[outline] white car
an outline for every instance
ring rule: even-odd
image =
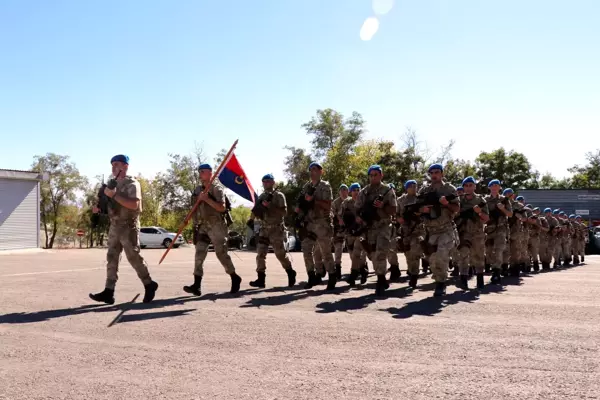
[[[287,239],[284,243],[284,247],[287,252],[293,252],[296,246],[296,242],[297,240],[295,236],[290,232],[286,230],[286,235]],[[269,253],[274,251],[272,245],[269,244],[268,249]]]
[[[168,231],[161,227],[151,226],[153,227],[141,227],[140,232],[139,239],[141,248],[152,247],[163,247],[168,248],[171,244],[176,234]],[[176,248],[185,243],[184,238],[180,235],[177,240],[173,247]]]

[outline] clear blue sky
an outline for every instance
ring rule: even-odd
[[[309,140],[300,127],[319,108],[332,107],[348,115],[356,109],[368,120],[369,137],[397,139],[408,124],[434,149],[451,138],[456,140],[455,156],[472,159],[481,151],[503,146],[524,152],[539,170],[565,176],[567,167],[581,161],[585,152],[600,147],[600,0],[560,0],[396,0],[393,9],[379,17],[380,29],[369,42],[358,37],[363,21],[374,14],[371,0],[361,0],[81,1],[3,0],[0,5],[0,168],[28,169],[34,155],[49,152],[69,154],[83,173],[89,176],[110,172],[109,157],[122,151],[131,157],[131,172],[149,175],[167,167],[167,153],[188,153],[198,141],[211,156],[239,138],[238,156],[255,187],[264,173],[273,172],[280,178],[285,145],[306,146]]]

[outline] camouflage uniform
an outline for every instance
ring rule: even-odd
[[[504,263],[504,253],[508,243],[509,228],[508,227],[508,219],[504,213],[497,208],[497,204],[501,203],[505,205],[505,210],[509,212],[512,211],[512,204],[502,195],[494,197],[490,194],[485,197],[490,215],[490,219],[487,224],[485,229],[486,237],[485,245],[487,258],[492,268],[496,273],[500,272]]]
[[[557,218],[553,216],[547,216],[548,221],[550,230],[548,236],[548,251],[554,259],[554,265],[555,267],[559,266],[560,255],[561,251],[560,238],[560,224]]]
[[[457,263],[461,276],[469,276],[469,267],[473,267],[477,275],[481,274],[482,280],[485,267],[485,239],[484,224],[479,215],[475,214],[472,209],[476,206],[480,206],[481,212],[489,216],[487,204],[483,196],[478,194],[468,195],[466,194],[460,197],[461,212],[456,220],[458,225],[459,241]],[[464,215],[468,213],[474,213],[471,215]],[[482,202],[486,204],[481,206]]]
[[[127,259],[134,269],[144,285],[148,285],[152,282],[146,262],[140,253],[139,233],[140,229],[140,224],[139,217],[142,211],[142,196],[139,182],[131,176],[127,176],[123,179],[117,182],[116,195],[130,199],[137,199],[141,201],[137,210],[131,210],[119,204],[113,199],[112,206],[108,211],[110,220],[110,224],[108,236],[107,271],[106,288],[114,290],[118,277],[118,267],[122,252],[124,252]]]
[[[398,277],[400,276],[399,269],[398,249],[397,244],[396,238],[400,233],[396,227],[396,224],[392,224],[391,231],[391,235],[390,246],[387,257],[387,260],[390,265],[391,269],[396,268],[398,269]]]
[[[419,216],[411,216],[413,218],[405,218],[410,216],[405,213],[407,206],[416,203],[417,199],[416,195],[411,195],[406,193],[397,198],[397,216],[404,219],[403,223],[400,228],[400,235],[402,239],[404,250],[404,254],[406,261],[409,276],[418,276],[419,272],[419,265],[420,261],[423,256],[423,250],[421,244],[425,236],[425,229],[422,221]]]
[[[565,217],[561,222],[562,227],[561,234],[561,254],[564,265],[569,265],[571,261],[571,232],[572,230],[570,221]]]
[[[509,264],[513,275],[518,275],[523,261],[523,254],[527,251],[523,249],[526,247],[527,242],[525,242],[524,226],[520,218],[524,206],[517,201],[509,200],[513,211],[513,216],[509,220],[509,246],[504,252],[504,264]]]
[[[330,250],[333,230],[331,210],[324,210],[315,205],[309,211],[307,217],[307,228],[308,234],[302,241],[302,250],[306,268],[309,278],[315,273],[315,262],[313,252],[315,245],[319,246],[324,260],[325,268],[330,277],[335,274],[335,266],[333,256]],[[332,190],[330,185],[327,181],[321,180],[316,184],[313,196],[314,201],[332,201]],[[305,193],[312,184],[308,182],[303,189]],[[315,283],[314,277],[312,283]]]
[[[365,264],[365,253],[360,242],[361,236],[360,235],[352,235],[349,231],[349,227],[346,227],[346,234],[345,239],[351,259],[351,271],[350,276],[348,279],[348,283],[352,286],[354,285],[354,281],[358,276],[359,274],[362,275],[361,283],[365,283],[368,275]],[[352,218],[356,218],[357,214],[356,201],[350,196],[343,201],[336,217],[342,218],[343,221],[345,215],[350,214]]]
[[[391,216],[385,212],[385,208],[392,207],[395,211],[397,207],[397,201],[393,190],[383,183],[376,184],[378,185],[369,184],[361,190],[355,205],[357,209],[365,211],[366,207],[370,207],[378,196],[383,196],[383,206],[376,209],[376,217],[374,221],[364,221],[368,226],[364,240],[369,253],[369,257],[373,263],[373,267],[378,278],[376,293],[381,294],[388,286],[385,279],[387,263],[387,259],[389,251],[391,238]]]
[[[230,275],[235,275],[235,268],[231,258],[228,253],[227,241],[228,237],[228,228],[225,221],[224,215],[216,210],[205,202],[201,202],[193,216],[193,221],[197,231],[198,240],[195,244],[194,275],[202,278],[204,271],[203,266],[208,250],[209,244],[212,242],[217,257],[224,268],[226,273]],[[215,201],[220,203],[225,202],[224,191],[224,187],[218,182],[214,181],[209,190],[208,193],[214,197]],[[197,197],[204,189],[203,185],[196,187],[192,197],[192,203],[195,203]]]
[[[340,268],[341,264],[343,249],[345,234],[342,230],[338,230],[338,232],[334,232],[333,242],[335,254],[334,261],[336,265],[336,268]],[[344,201],[341,197],[337,197],[332,203],[332,208],[333,218],[337,219],[340,212],[341,206],[343,201]]]
[[[546,217],[540,215],[538,218],[540,223],[539,236],[539,256],[541,264],[543,269],[547,269],[550,264],[552,260],[552,254],[550,250],[549,243],[549,233],[541,228],[549,229],[549,225],[548,221]]]
[[[315,267],[316,274],[319,276],[324,277],[326,276],[326,273],[323,260],[322,252],[320,246],[315,241],[315,244],[313,248],[313,255]],[[330,251],[330,249],[327,250]]]
[[[425,218],[424,222],[426,235],[425,240],[425,245],[433,250],[430,254],[429,258],[430,266],[434,280],[439,284],[445,284],[448,274],[448,269],[450,253],[457,244],[459,239],[453,219],[453,213],[446,207],[441,207],[441,214],[434,219],[429,218]],[[444,196],[457,195],[455,186],[446,182],[442,182],[441,186],[437,187],[430,185],[425,186],[420,189],[418,195],[426,195],[427,193],[434,192],[441,197]],[[460,204],[460,199],[457,197],[448,202],[455,204]],[[441,290],[441,286],[437,285],[440,289],[435,290]]]
[[[529,239],[528,248],[530,257],[535,271],[539,271],[540,245],[540,236],[542,223],[540,217],[532,218],[532,221],[529,225]]]
[[[287,205],[285,197],[279,190],[267,190],[257,199],[257,203],[262,202],[269,193],[273,195],[268,208],[266,208],[264,216],[260,221],[260,228],[257,239],[257,253],[256,260],[257,266],[256,273],[265,273],[266,269],[266,259],[269,244],[272,245],[275,255],[285,270],[290,270],[292,265],[285,247],[284,243],[287,239],[283,220],[287,212]]]

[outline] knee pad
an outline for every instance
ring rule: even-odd
[[[270,241],[269,237],[265,237],[261,236],[258,239],[258,243],[260,244],[267,245],[267,247],[270,243]]]

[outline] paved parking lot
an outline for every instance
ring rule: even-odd
[[[98,305],[89,300],[88,293],[102,291],[105,277],[105,250],[70,250],[0,255],[0,399],[356,399],[600,399],[600,256],[588,256],[586,265],[510,280],[502,289],[462,292],[451,286],[444,300],[432,299],[433,287],[429,278],[423,278],[417,291],[407,290],[407,282],[393,284],[386,299],[373,298],[374,280],[371,276],[367,288],[348,290],[344,283],[336,293],[326,294],[323,286],[307,291],[300,286],[285,289],[286,276],[273,254],[268,254],[267,289],[250,289],[247,283],[255,278],[254,252],[236,252],[231,255],[243,280],[240,294],[228,295],[230,281],[212,252],[207,259],[202,297],[195,298],[183,292],[181,287],[192,282],[193,248],[173,249],[161,267],[156,264],[164,250],[142,250],[160,287],[155,302],[142,305],[143,288],[129,264],[123,259],[114,306]],[[301,253],[291,253],[300,281],[306,280]],[[345,271],[350,263],[344,253]]]

